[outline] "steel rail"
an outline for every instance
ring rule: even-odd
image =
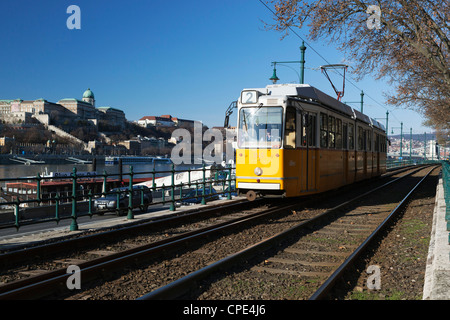
[[[356,260],[390,222],[393,218],[395,216],[406,206],[407,202],[415,191],[422,183],[431,173],[436,168],[432,168],[411,190],[402,200],[396,207],[383,221],[366,239],[337,269],[321,286],[310,298],[309,300],[320,300],[325,299],[327,295],[333,287],[337,280],[342,277],[343,273],[351,266],[353,265]]]
[[[97,278],[99,272],[116,270],[122,266],[128,265],[130,261],[134,261],[141,258],[175,249],[189,241],[201,239],[219,232],[222,232],[253,220],[297,207],[302,204],[295,203],[293,204],[286,204],[280,207],[268,209],[230,220],[178,235],[142,246],[109,255],[78,264],[83,280]],[[66,281],[73,274],[67,274],[65,269],[60,269],[40,275],[9,283],[0,287],[0,300],[9,299],[29,299],[38,298],[49,295],[49,292],[65,290]]]
[[[336,212],[339,209],[370,194],[419,171],[424,168],[418,168],[418,169],[403,176],[395,179],[354,198],[338,205],[315,217],[301,223],[287,230],[270,237],[216,262],[196,271],[165,286],[159,288],[138,298],[137,300],[156,300],[175,299],[183,295],[199,281],[220,270],[228,268],[240,261],[250,258],[259,252],[267,250],[280,242],[292,236],[298,235],[298,231],[314,224]]]

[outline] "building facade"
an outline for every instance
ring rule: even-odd
[[[139,125],[143,127],[156,126],[175,127],[173,126],[180,127],[193,128],[195,123],[195,121],[193,120],[189,120],[177,118],[170,115],[162,115],[160,116],[147,116],[143,117],[137,121]]]
[[[113,125],[125,126],[126,119],[123,111],[115,108],[107,107],[95,108],[95,97],[93,92],[89,88],[83,93],[82,100],[74,98],[68,98],[62,99],[55,103],[50,102],[42,98],[35,100],[24,100],[20,99],[10,100],[0,100],[0,119],[5,122],[15,121],[19,118],[23,120],[33,117],[43,119],[46,117],[38,117],[38,115],[48,115],[47,119],[54,121],[62,120],[67,121],[67,119],[74,120],[89,120],[94,123],[97,123],[97,120],[111,121]]]
[[[120,126],[121,128],[125,127],[126,120],[125,115],[125,114],[122,110],[110,107],[99,107],[98,109],[97,107],[98,113],[98,120],[103,120],[114,126]]]

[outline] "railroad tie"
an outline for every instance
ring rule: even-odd
[[[95,251],[91,251],[87,252],[88,254],[100,256],[105,256],[110,255],[115,253],[114,251],[104,250],[93,250]]]
[[[256,266],[251,268],[252,271],[259,272],[264,272],[276,274],[286,274],[299,276],[312,277],[328,277],[330,274],[330,272],[315,272],[307,271],[309,272],[304,271],[300,271],[290,270],[280,269],[265,267],[260,267]]]

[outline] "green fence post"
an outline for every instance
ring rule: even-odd
[[[203,164],[203,173],[202,190],[202,197],[201,204],[204,205],[206,204],[205,193],[205,186],[206,174],[206,170],[204,162]]]
[[[155,175],[155,166],[153,166],[152,173],[152,192],[155,192],[156,190]]]
[[[91,219],[93,215],[92,208],[92,190],[89,190],[88,196],[89,198],[89,207],[88,211],[89,210],[88,212]]]
[[[171,173],[171,198],[170,211],[175,211],[175,172],[174,165],[172,162]]]
[[[16,202],[14,210],[15,216],[15,226],[18,231],[20,226],[19,217],[19,212],[20,200],[18,196],[16,198]]]
[[[227,188],[229,188],[228,192],[227,199],[230,200],[232,199],[231,194],[232,191],[231,190],[232,186],[231,181],[231,173],[232,171],[231,164],[228,170],[228,180],[229,184],[228,182],[229,187]]]
[[[116,215],[119,216],[120,216],[120,193],[121,193],[120,189],[116,189]]]
[[[102,196],[105,197],[107,192],[107,174],[106,170],[104,170],[103,177],[103,181]]]
[[[40,205],[41,199],[41,180],[40,173],[37,173],[37,197],[38,205]]]
[[[128,214],[127,219],[134,219],[133,210],[133,166],[130,166],[130,170],[129,189],[129,193],[128,210]]]
[[[188,188],[191,188],[191,168],[189,168],[188,171]]]
[[[77,217],[77,211],[76,192],[76,180],[77,178],[76,173],[76,169],[74,166],[72,176],[72,221],[70,227],[70,231],[76,231],[78,230]]]
[[[55,201],[55,219],[57,223],[58,225],[60,220],[59,211],[59,203],[60,199],[59,194],[56,194],[55,199],[56,203]]]

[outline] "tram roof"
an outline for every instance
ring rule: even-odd
[[[381,130],[385,131],[385,127],[376,120],[371,118],[357,110],[343,103],[312,86],[308,84],[275,84],[271,85],[267,85],[265,89],[259,89],[260,92],[265,95],[297,97],[304,100],[309,100],[324,105],[340,112],[346,114],[354,119],[357,119],[373,126]]]

